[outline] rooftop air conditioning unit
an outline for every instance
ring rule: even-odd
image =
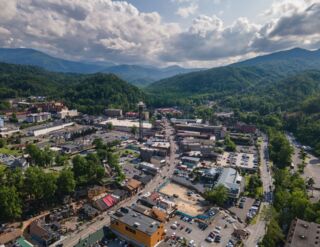
[[[136,227],[136,228],[140,226],[140,223],[136,222],[134,223],[134,227]]]

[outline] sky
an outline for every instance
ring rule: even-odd
[[[119,64],[132,64],[151,65],[161,67],[176,65],[187,67],[214,67],[228,64],[255,56],[298,47],[309,49],[320,49],[320,0],[120,0],[116,1],[108,0],[0,0],[0,47],[17,48],[33,48],[47,53],[54,56],[77,61],[107,61]]]

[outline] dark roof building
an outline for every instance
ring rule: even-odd
[[[112,193],[112,195],[119,198],[119,200],[123,200],[124,199],[128,196],[128,192],[125,190],[119,189],[115,189]]]
[[[34,241],[40,246],[48,246],[61,238],[59,233],[55,231],[54,227],[52,227],[52,224],[47,224],[41,219],[35,221],[30,225],[29,232],[32,239]]]
[[[99,211],[91,206],[92,205],[87,204],[84,204],[81,210],[85,217],[89,219],[93,219],[95,217],[99,215]]]
[[[318,224],[311,222],[304,221],[296,218],[292,222],[290,227],[285,245],[285,247],[303,247],[320,246],[320,224]]]

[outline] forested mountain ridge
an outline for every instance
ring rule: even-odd
[[[267,55],[257,56],[257,57],[240,62],[232,64],[232,66],[256,66],[270,64],[270,65],[279,63],[280,62],[291,62],[292,65],[299,65],[304,67],[299,70],[303,70],[306,68],[318,68],[320,63],[320,49],[313,51],[308,50],[299,48],[293,48],[295,49],[286,50],[273,53]]]
[[[88,74],[100,72],[103,73],[111,73],[116,75],[122,79],[134,85],[141,86],[145,86],[155,81],[168,77],[184,73],[201,70],[202,69],[188,69],[177,66],[173,66],[162,68],[148,66],[123,64],[117,65],[111,62],[85,62],[71,61],[54,57],[42,52],[33,49],[21,48],[12,49],[10,48],[0,48],[0,62],[12,64],[37,66],[52,72],[75,73]]]
[[[155,82],[147,87],[147,91],[158,96],[160,102],[168,96],[174,96],[177,102],[185,97],[196,97],[209,94],[210,98],[215,98],[222,95],[235,92],[245,92],[256,86],[267,85],[272,82],[277,82],[301,72],[312,69],[320,69],[320,51],[310,51],[296,48],[291,50],[279,52],[251,59],[227,66],[210,69],[176,76]]]
[[[266,114],[278,111],[292,111],[299,110],[303,101],[320,93],[320,71],[314,70],[308,70],[295,75],[289,76],[285,78],[276,80],[266,84],[261,84],[251,89],[244,92],[240,92],[234,97],[236,95],[230,95],[222,101],[229,106],[238,107],[246,111],[257,111],[261,114]]]
[[[145,98],[144,93],[133,85],[131,85],[112,74],[95,74],[89,75],[73,74],[69,74],[50,72],[36,67],[20,65],[16,65],[0,63],[0,102],[9,98],[20,97],[24,97],[32,95],[43,95],[55,99],[61,99],[67,103],[70,107],[75,107],[79,110],[86,113],[101,113],[107,107],[120,107],[126,110],[135,109],[137,102]]]

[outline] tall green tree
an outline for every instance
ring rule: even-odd
[[[138,130],[137,126],[133,125],[131,129],[131,134],[135,136],[137,135],[138,131]]]
[[[2,186],[1,188],[0,186],[0,221],[4,221],[9,220],[16,219],[20,217],[22,213],[22,207],[20,198],[15,188],[13,187]]]
[[[272,131],[274,132],[270,132],[270,136],[269,151],[271,160],[272,160],[277,167],[282,168],[286,167],[290,165],[292,161],[291,157],[293,152],[293,149],[284,134],[280,132],[276,132]]]
[[[98,155],[96,154],[90,154],[85,157],[80,156],[78,155],[74,157],[72,161],[73,165],[73,170],[75,178],[77,184],[82,185],[95,183],[101,180],[105,174],[104,169],[102,165]]]
[[[236,151],[236,145],[231,139],[229,135],[228,134],[225,138],[225,141],[226,151],[232,152]]]
[[[204,195],[206,200],[210,201],[210,202],[215,204],[219,206],[223,206],[226,202],[228,199],[228,194],[229,192],[227,188],[223,185],[217,185],[211,190],[206,191]]]
[[[60,173],[58,178],[57,180],[57,184],[58,188],[57,189],[57,193],[60,195],[69,195],[73,192],[74,192],[76,184],[72,170],[69,168],[64,168]]]

